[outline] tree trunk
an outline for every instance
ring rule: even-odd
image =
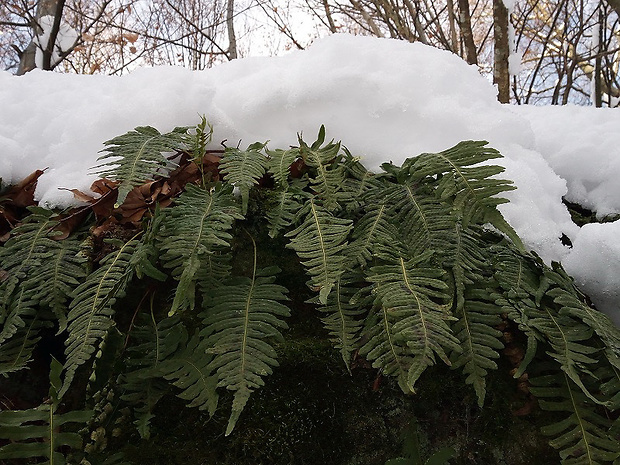
[[[238,57],[237,51],[236,38],[234,28],[234,0],[228,0],[227,5],[227,20],[226,18],[229,39],[228,56],[229,61]]]
[[[498,88],[498,100],[502,103],[509,103],[510,99],[510,78],[508,66],[508,59],[510,50],[508,32],[508,12],[502,0],[493,0],[494,56],[494,82]]]
[[[469,7],[469,0],[458,0],[459,16],[459,26],[461,31],[461,35],[463,40],[466,60],[470,64],[478,65],[476,45],[474,41],[471,23],[471,15]]]
[[[32,25],[33,33],[33,37],[34,37],[42,32],[40,28],[40,19],[45,16],[51,16],[56,17],[59,1],[60,0],[39,0],[37,6],[34,22]],[[20,59],[20,63],[16,75],[22,75],[36,67],[35,59],[37,44],[32,40],[22,54]],[[49,50],[53,50],[53,45],[50,44]]]

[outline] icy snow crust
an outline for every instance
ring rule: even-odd
[[[0,176],[5,183],[16,182],[37,169],[48,168],[37,184],[36,198],[46,206],[64,206],[76,203],[71,193],[58,187],[87,190],[95,176],[87,172],[95,163],[104,142],[137,126],[152,125],[164,133],[176,126],[195,125],[203,113],[215,127],[214,143],[224,140],[230,145],[269,141],[270,148],[284,148],[297,143],[297,132],[302,132],[307,142],[312,142],[321,124],[326,125],[328,136],[340,140],[371,169],[377,171],[381,163],[391,161],[397,164],[418,153],[441,151],[467,139],[486,140],[506,157],[495,162],[507,167],[503,177],[513,180],[519,189],[506,194],[511,202],[500,209],[528,246],[547,260],[562,261],[602,308],[620,324],[620,222],[576,227],[561,200],[563,195],[603,214],[620,212],[620,148],[618,141],[620,111],[573,107],[530,108],[501,105],[496,100],[494,87],[473,68],[452,54],[419,44],[385,39],[336,35],[318,41],[308,50],[274,58],[243,58],[200,73],[171,67],[138,70],[124,77],[70,75],[35,71],[19,77],[0,71]],[[561,245],[562,233],[573,241],[573,249]]]

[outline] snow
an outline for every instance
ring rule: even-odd
[[[487,140],[506,157],[496,162],[506,167],[503,177],[514,180],[518,189],[505,195],[511,200],[500,209],[527,245],[548,261],[561,261],[591,295],[596,305],[620,323],[618,222],[577,227],[562,203],[562,195],[602,214],[620,213],[620,147],[618,140],[620,111],[573,107],[520,107],[498,104],[494,87],[471,66],[452,54],[419,44],[342,34],[321,39],[305,51],[296,51],[284,56],[244,58],[200,72],[171,67],[140,69],[123,77],[72,75],[35,71],[20,77],[0,72],[0,177],[7,183],[16,182],[37,169],[48,168],[37,185],[36,198],[46,206],[65,206],[75,203],[72,194],[58,187],[87,190],[94,179],[88,168],[94,166],[103,142],[141,125],[151,125],[162,131],[198,123],[203,113],[214,126],[214,145],[225,139],[229,145],[269,141],[269,148],[284,148],[297,143],[297,133],[302,131],[307,142],[312,142],[321,124],[326,125],[328,138],[337,138],[374,171],[386,160],[399,164],[406,158],[424,152],[441,151],[467,139]],[[562,245],[560,238],[564,233],[574,243],[572,248]]]

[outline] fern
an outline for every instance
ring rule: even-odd
[[[298,148],[292,148],[294,149],[284,150],[279,149],[275,150],[267,150],[268,157],[268,172],[272,175],[277,186],[281,188],[286,188],[289,184],[290,167],[300,156],[300,152]]]
[[[60,393],[61,397],[67,391],[79,366],[87,362],[98,349],[99,345],[114,322],[112,318],[114,313],[113,306],[117,298],[123,295],[126,286],[132,276],[133,272],[130,262],[133,253],[138,243],[137,239],[133,238],[105,257],[99,269],[89,275],[85,282],[80,285],[75,291],[68,316],[68,335],[66,344],[65,381]]]
[[[277,237],[282,229],[288,228],[293,222],[297,213],[302,207],[302,202],[310,196],[302,190],[303,184],[298,182],[284,188],[277,190],[269,195],[266,214],[269,225],[269,236],[273,238]]]
[[[226,436],[231,433],[253,390],[265,384],[261,376],[272,374],[272,367],[277,366],[276,353],[269,341],[274,340],[282,340],[281,329],[288,328],[282,318],[290,315],[289,309],[278,301],[287,300],[284,287],[274,284],[275,274],[280,271],[276,266],[258,270],[257,265],[256,248],[254,248],[252,276],[233,278],[224,285],[214,290],[212,298],[205,301],[206,310],[203,314],[204,329],[201,333],[207,347],[207,353],[214,356],[208,367],[216,373],[218,380],[218,386],[234,391],[232,410],[226,431]]]
[[[61,241],[55,241],[50,250],[54,253],[39,266],[36,274],[32,274],[23,286],[34,289],[34,298],[37,302],[50,308],[53,312],[59,325],[58,332],[62,332],[66,329],[67,321],[67,301],[79,284],[83,281],[87,274],[84,265],[86,260],[80,253],[82,248],[81,241],[75,234]]]
[[[201,410],[207,410],[211,417],[215,412],[218,402],[218,396],[216,389],[219,380],[213,373],[211,367],[212,357],[206,354],[207,344],[196,334],[191,338],[182,351],[178,351],[174,356],[164,361],[159,367],[159,374],[182,391],[176,395],[182,399],[188,401],[188,407],[197,407]]]
[[[26,319],[24,326],[19,328],[13,336],[9,339],[0,344],[0,375],[6,377],[11,373],[26,368],[28,363],[32,360],[32,353],[40,339],[39,332],[43,327],[51,327],[52,323],[48,321],[42,320],[36,316]]]
[[[314,168],[314,176],[310,176],[310,183],[316,193],[316,196],[322,201],[323,205],[327,210],[332,211],[337,207],[337,193],[340,189],[345,177],[345,171],[343,166],[338,163],[340,157],[339,152],[340,148],[340,144],[332,141],[322,147],[325,137],[325,127],[321,126],[317,139],[310,147],[300,138],[299,140],[300,146],[299,148],[300,154],[307,166]]]
[[[347,368],[350,373],[350,364],[352,353],[357,349],[363,320],[359,317],[367,311],[362,307],[357,302],[352,304],[353,297],[360,291],[350,285],[357,281],[360,277],[345,274],[337,279],[333,290],[328,297],[327,304],[318,308],[325,316],[321,319],[336,349],[338,349]],[[318,298],[310,300],[318,304]]]
[[[52,358],[50,373],[49,403],[45,403],[36,408],[25,410],[10,410],[0,411],[0,438],[11,440],[13,442],[0,447],[0,459],[14,459],[43,458],[47,459],[49,464],[60,465],[65,464],[65,457],[58,449],[69,447],[78,450],[82,444],[82,439],[78,433],[63,431],[70,424],[83,424],[89,421],[92,416],[93,411],[72,411],[62,414],[57,413],[59,406],[59,390],[61,386],[60,376],[62,365]]]
[[[407,259],[401,256],[392,257],[391,263],[373,267],[367,279],[375,284],[377,297],[383,308],[383,323],[381,332],[370,334],[371,339],[361,348],[360,353],[367,355],[375,367],[392,372],[391,364],[399,363],[399,371],[407,369],[406,382],[407,390],[413,391],[415,383],[426,368],[434,364],[436,355],[447,364],[451,364],[446,351],[462,352],[459,341],[452,333],[447,323],[456,319],[447,313],[445,306],[436,302],[448,300],[449,296],[444,293],[448,286],[443,280],[444,270],[428,267],[428,261],[432,252],[428,252],[413,259]],[[396,357],[405,354],[404,366]],[[399,373],[399,383],[403,386],[403,373]]]
[[[347,244],[346,240],[352,225],[350,220],[341,219],[332,215],[324,208],[316,203],[311,199],[298,214],[298,218],[304,218],[303,222],[299,227],[284,236],[293,237],[287,247],[292,248],[302,260],[302,264],[306,267],[311,278],[308,284],[311,289],[319,292],[319,302],[326,305],[328,296],[339,277],[344,272],[346,258],[343,252]]]
[[[256,143],[251,145],[244,151],[234,148],[227,148],[220,162],[220,170],[227,182],[233,185],[239,190],[242,200],[242,213],[244,216],[247,212],[250,190],[253,186],[258,184],[259,179],[265,174],[268,162],[266,156],[260,152],[265,146],[265,144]]]
[[[347,254],[356,262],[363,267],[372,260],[378,251],[381,244],[389,242],[398,237],[398,233],[394,224],[390,221],[389,208],[385,203],[380,203],[368,206],[363,217],[355,224],[352,235],[353,240],[348,249]]]
[[[391,206],[389,214],[395,224],[399,225],[400,236],[413,255],[429,250],[441,251],[442,254],[449,255],[453,248],[454,236],[454,225],[455,221],[450,206],[440,202],[434,197],[426,187],[418,187],[413,184],[402,184],[386,189],[384,194],[386,203]]]
[[[94,168],[96,174],[101,177],[106,177],[120,181],[117,203],[122,204],[130,191],[136,186],[153,179],[156,174],[165,174],[166,170],[174,166],[166,157],[165,153],[183,150],[190,141],[187,127],[177,127],[171,132],[162,134],[155,128],[148,126],[142,126],[105,142],[105,153],[97,159],[102,162]]]
[[[129,356],[127,363],[128,370],[122,376],[122,384],[124,392],[121,398],[133,406],[133,411],[136,418],[134,422],[141,436],[148,439],[150,435],[150,421],[153,416],[153,409],[168,390],[168,384],[162,380],[162,365],[166,359],[174,356],[183,346],[187,340],[187,332],[178,317],[166,318],[159,322],[155,319],[152,293],[151,298],[151,310],[149,315],[140,315],[139,322],[130,334],[133,344],[127,349]]]
[[[609,436],[607,432],[611,425],[610,421],[597,413],[592,403],[577,386],[565,372],[552,372],[530,379],[531,386],[530,390],[539,400],[539,404],[543,410],[569,413],[562,420],[542,428],[543,434],[551,436],[550,445],[559,450],[563,465],[595,465],[612,461],[620,456],[620,443]]]
[[[207,258],[218,250],[229,247],[229,241],[232,237],[228,231],[232,226],[235,219],[242,219],[232,197],[232,186],[219,186],[207,191],[190,184],[186,188],[186,192],[179,198],[176,207],[162,222],[160,249],[164,252],[161,258],[165,268],[172,268],[172,276],[179,281],[169,314],[173,316],[176,312],[194,308],[196,277]]]
[[[52,230],[59,223],[53,219],[54,212],[38,207],[28,207],[31,214],[24,219],[22,224],[14,229],[10,239],[0,250],[0,269],[4,270],[6,276],[0,284],[0,324],[6,316],[6,307],[19,284],[36,274],[41,266],[54,254],[53,250],[59,245],[52,239],[57,233]]]
[[[481,290],[470,290],[461,310],[456,312],[458,319],[451,328],[459,341],[462,352],[454,357],[452,365],[454,369],[461,367],[466,375],[466,383],[473,385],[477,396],[479,406],[483,407],[486,394],[486,376],[489,370],[494,370],[498,368],[495,360],[500,357],[499,351],[504,347],[500,339],[503,333],[495,328],[501,321],[502,308],[497,306],[494,302],[487,301],[488,292],[485,288]]]
[[[523,250],[523,245],[515,232],[505,221],[497,209],[497,205],[508,202],[503,198],[496,196],[500,193],[516,189],[512,182],[495,178],[499,174],[505,170],[502,166],[482,164],[489,160],[502,157],[496,150],[486,147],[487,141],[466,141],[440,153],[430,153],[422,154],[403,164],[403,171],[408,171],[411,180],[417,182],[428,177],[437,177],[437,193],[442,200],[450,198],[462,222],[464,227],[477,223],[491,222]]]

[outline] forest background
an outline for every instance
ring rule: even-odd
[[[278,55],[292,49],[304,49],[316,38],[339,32],[386,37],[427,44],[459,55],[497,85],[499,102],[522,104],[573,104],[612,107],[620,106],[620,0],[347,0],[149,0],[4,0],[0,12],[0,67],[19,75],[36,68],[70,73],[119,75],[141,66],[172,65],[198,70],[211,67],[221,62],[254,55]]]

